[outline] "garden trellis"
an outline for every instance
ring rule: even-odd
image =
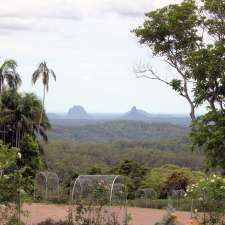
[[[43,200],[54,200],[59,199],[59,178],[57,174],[53,172],[39,172],[36,176],[35,180],[34,189],[34,199]]]
[[[185,194],[186,192],[182,189],[177,189],[179,190],[173,189],[175,190],[171,190],[168,194],[168,198],[172,200],[172,202],[173,206],[177,209],[179,209],[181,200],[184,199]]]
[[[76,201],[81,199],[94,202],[94,201],[98,201],[98,198],[100,198],[104,197],[108,205],[111,205],[115,203],[119,203],[126,202],[126,194],[127,196],[126,189],[125,179],[123,176],[117,175],[80,175],[74,182],[73,184],[71,198],[72,202]]]
[[[146,208],[151,207],[152,207],[152,200],[156,198],[157,198],[157,192],[152,188],[141,188],[143,189],[138,189],[136,193],[135,194],[135,198],[144,198],[145,202],[145,206]]]
[[[71,194],[71,201],[72,205],[78,206],[81,204],[85,207],[87,207],[89,211],[86,215],[86,220],[92,225],[94,220],[98,224],[108,224],[110,221],[115,219],[119,221],[124,224],[127,224],[127,191],[126,186],[125,177],[118,175],[80,175],[73,183]],[[77,219],[77,216],[73,217]]]

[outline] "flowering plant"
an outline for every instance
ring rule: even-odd
[[[221,201],[225,200],[225,178],[224,178],[221,176],[214,174],[209,177],[203,178],[197,183],[189,186],[188,185],[186,192],[186,196],[190,196],[195,199],[197,199],[200,201],[207,201],[212,200],[217,201]]]
[[[225,178],[219,175],[213,174],[208,177],[202,178],[198,183],[188,186],[186,192],[186,197],[187,197],[191,198],[193,203],[192,208],[196,214],[199,211],[203,212],[203,223],[206,224],[223,224],[223,216],[225,212]]]

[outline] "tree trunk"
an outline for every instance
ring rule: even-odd
[[[44,84],[43,93],[42,107],[39,123],[38,126],[38,131],[40,131],[40,126],[43,118],[44,106],[45,101],[46,89]]]
[[[3,80],[2,71],[0,68],[0,95],[2,92]]]

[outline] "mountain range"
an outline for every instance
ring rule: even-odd
[[[169,123],[177,125],[187,126],[190,124],[190,120],[189,116],[185,116],[165,114],[151,114],[141,109],[139,109],[135,106],[133,106],[130,110],[130,111],[123,113],[88,113],[85,109],[85,108],[79,105],[74,105],[74,106],[70,108],[66,114],[52,113],[48,113],[48,115],[52,123],[61,124],[68,124],[68,125],[72,124],[81,125],[94,124],[99,122],[100,121],[106,122],[107,121],[113,121],[117,120],[128,121],[140,121],[150,123]]]

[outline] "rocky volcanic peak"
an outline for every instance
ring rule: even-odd
[[[147,120],[149,119],[151,115],[148,113],[144,111],[139,109],[135,106],[133,106],[130,111],[126,113],[123,117],[123,119],[134,120]]]
[[[74,119],[88,119],[89,117],[88,113],[86,111],[82,106],[76,105],[74,106],[73,107],[69,109],[67,116],[68,117]]]

